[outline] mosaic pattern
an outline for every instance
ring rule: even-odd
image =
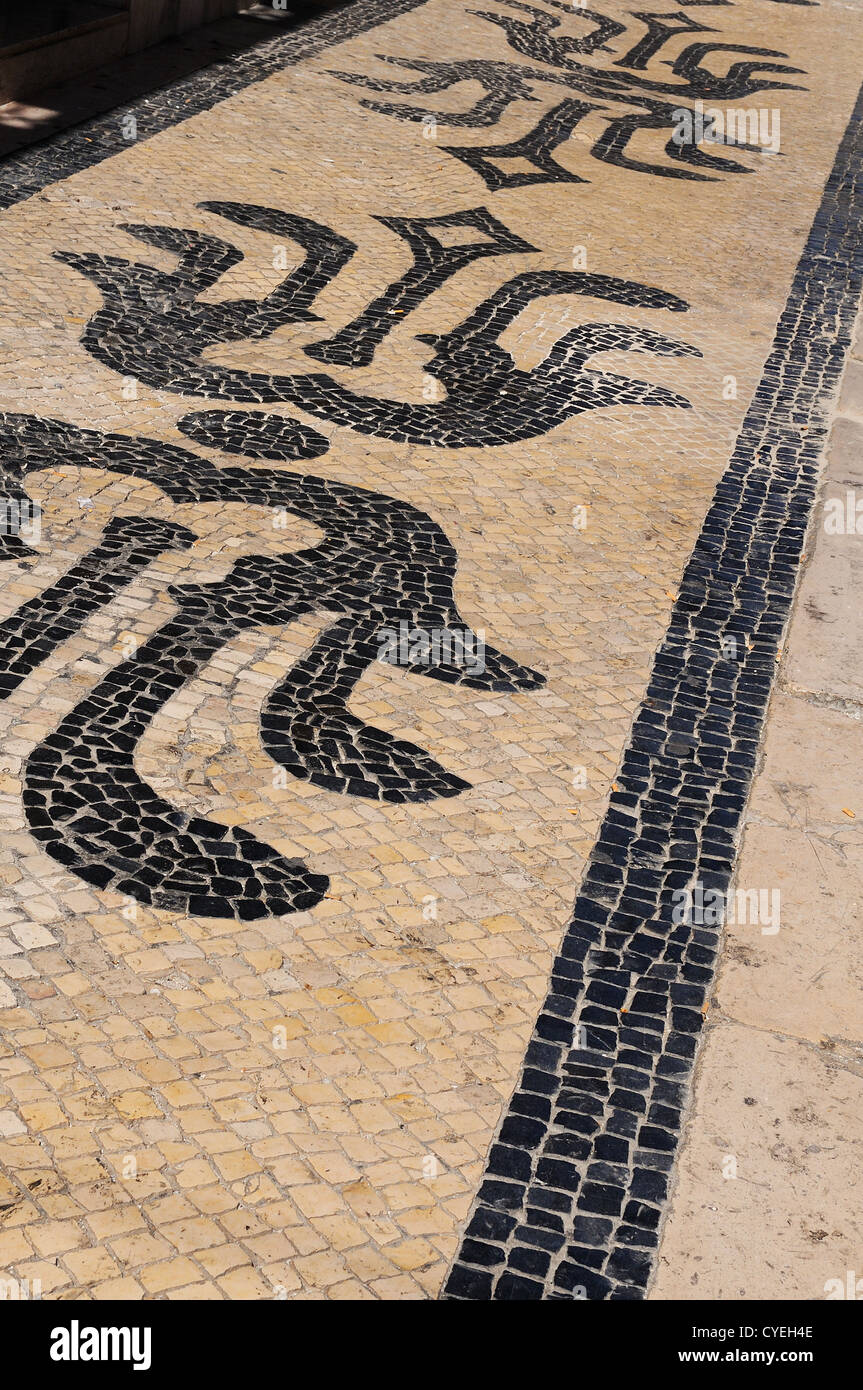
[[[294,403],[322,420],[393,441],[461,448],[518,442],[546,432],[582,411],[621,405],[688,406],[677,392],[585,366],[596,353],[619,350],[675,356],[700,356],[699,350],[650,330],[608,323],[584,324],[562,337],[539,366],[524,372],[498,343],[499,336],[538,298],[571,293],[637,307],[685,311],[688,306],[675,295],[613,277],[572,272],[528,272],[509,280],[448,334],[419,336],[436,350],[424,369],[447,393],[438,405],[417,405],[360,394],[327,375],[270,376],[208,366],[202,357],[210,347],[236,339],[267,337],[284,325],[315,318],[310,307],[357,248],[330,228],[269,208],[204,202],[205,210],[299,243],[307,254],[302,264],[263,302],[201,302],[197,297],[241,258],[233,246],[193,231],[134,226],[123,228],[142,241],[180,254],[177,270],[171,273],[99,256],[63,253],[58,257],[92,279],[104,294],[105,306],[89,323],[82,340],[92,355],[118,373],[173,392],[242,401]],[[409,313],[456,272],[481,257],[534,251],[482,208],[431,219],[379,219],[408,242],[414,257],[412,268],[333,338],[306,346],[305,353],[319,361],[350,366],[368,365],[398,316]],[[230,429],[216,427],[221,447],[254,455],[259,432],[281,429],[278,420],[256,421],[247,441],[236,418]],[[431,228],[481,233],[480,237],[454,246],[442,245]],[[298,425],[289,420],[284,427],[293,440]],[[207,443],[213,439],[213,416],[208,417]]]
[[[466,82],[479,83],[484,94],[476,104],[462,112],[361,98],[364,107],[399,119],[467,128],[495,125],[516,99],[537,101],[545,83],[564,86],[597,100],[592,103],[569,99],[548,110],[534,128],[515,141],[485,146],[442,146],[444,152],[466,162],[491,190],[537,183],[586,181],[552,159],[551,150],[566,141],[587,114],[601,111],[608,127],[589,151],[595,159],[623,168],[662,177],[704,181],[720,174],[750,173],[746,166],[674,137],[683,116],[698,117],[692,101],[727,102],[770,90],[794,90],[796,85],[760,75],[767,72],[791,76],[803,69],[767,60],[788,57],[782,50],[706,41],[688,43],[669,64],[679,83],[640,75],[669,41],[683,35],[716,31],[681,11],[661,14],[635,12],[631,15],[647,32],[628,48],[627,25],[586,7],[576,6],[577,20],[594,26],[580,38],[568,37],[562,17],[518,0],[500,0],[518,15],[474,10],[480,18],[503,29],[510,47],[521,56],[548,66],[539,68],[511,62],[435,61],[378,54],[384,62],[428,74],[418,79],[378,79],[346,72],[333,73],[345,81],[372,91],[434,97]],[[631,154],[630,145],[639,134],[652,129],[671,133],[663,151],[672,163],[645,162]],[[732,62],[725,74],[716,74],[709,65],[717,53],[757,55]],[[610,67],[592,67],[573,55],[609,54],[624,49]],[[717,128],[712,141],[757,152],[760,148]],[[608,103],[640,107],[641,111],[608,116]],[[573,7],[560,0],[548,0],[549,7],[573,19]],[[532,164],[534,171],[506,171],[511,161]]]
[[[135,774],[134,752],[153,715],[232,638],[249,627],[293,620],[314,610],[348,614],[328,629],[267,700],[262,713],[263,747],[288,772],[329,790],[397,802],[455,795],[470,784],[448,772],[423,750],[363,722],[348,711],[347,700],[364,671],[385,651],[378,636],[383,630],[460,635],[460,649],[476,647],[476,638],[459,614],[452,593],[456,553],[439,527],[422,512],[390,498],[309,476],[215,468],[194,454],[147,440],[98,435],[50,421],[8,416],[0,419],[7,473],[15,477],[77,455],[96,466],[153,480],[176,502],[241,501],[294,513],[322,527],[323,545],[276,560],[260,555],[240,560],[221,585],[171,589],[178,615],[99,685],[29,757],[23,798],[32,832],[51,856],[87,881],[163,909],[246,920],[307,909],[321,900],[329,879],[287,860],[246,832],[178,812]],[[77,626],[167,544],[189,545],[197,538],[185,528],[133,519],[111,523],[104,545],[4,624],[9,665],[0,682],[11,691],[44,656]],[[443,656],[405,661],[406,670],[491,691],[530,689],[542,685],[544,677],[488,647],[480,672],[454,660],[452,641]]]
[[[104,467],[156,480],[176,501],[245,501],[294,512],[323,528],[323,546],[276,561],[257,556],[240,562],[221,586],[171,590],[179,614],[67,716],[29,758],[24,796],[30,828],[49,854],[87,881],[162,909],[246,920],[308,909],[320,901],[330,882],[245,833],[176,811],[135,774],[134,753],[152,715],[238,633],[251,626],[292,620],[321,608],[350,614],[327,631],[272,695],[262,711],[262,747],[284,769],[327,790],[397,802],[456,795],[470,783],[448,772],[423,750],[351,715],[346,700],[381,650],[382,634],[400,629],[449,638],[445,659],[402,661],[407,670],[496,692],[539,687],[544,678],[492,649],[484,650],[481,673],[452,661],[453,638],[473,651],[478,639],[454,607],[454,548],[429,517],[386,497],[339,487],[319,478],[217,470],[193,454],[150,441],[97,436],[30,417],[0,422],[7,441],[6,472],[14,478],[77,454]],[[100,286],[106,305],[89,323],[82,340],[92,355],[123,375],[187,395],[298,403],[315,416],[394,439],[459,446],[514,441],[542,432],[579,411],[615,404],[689,405],[678,393],[583,367],[592,354],[613,349],[700,356],[698,351],[649,330],[594,323],[571,330],[533,373],[521,372],[495,340],[535,298],[569,291],[635,306],[686,310],[675,296],[605,276],[530,271],[506,284],[451,333],[427,339],[437,350],[427,369],[447,390],[446,403],[429,409],[353,395],[329,377],[267,377],[206,367],[202,355],[216,343],[269,336],[283,325],[316,319],[311,306],[357,248],[330,228],[261,206],[210,202],[205,210],[299,243],[306,258],[265,300],[204,303],[197,298],[242,258],[232,245],[191,230],[125,225],[124,232],[179,257],[175,273],[90,255],[57,254]],[[397,315],[408,314],[459,270],[481,257],[534,250],[481,208],[437,218],[380,220],[408,242],[413,267],[336,335],[304,350],[324,363],[367,366]],[[178,423],[193,440],[234,453],[285,460],[319,456],[329,448],[327,438],[289,418],[241,413],[195,412]],[[81,622],[122,581],[115,571],[80,606]],[[66,576],[67,604],[88,590],[88,570]],[[437,228],[480,235],[450,247],[434,236]],[[27,611],[9,618],[9,627],[33,621]],[[53,594],[33,602],[52,615]],[[189,545],[197,537],[175,527]]]
[[[638,1299],[648,1285],[695,1052],[713,977],[721,925],[676,923],[673,893],[694,884],[726,893],[784,627],[788,617],[827,433],[830,401],[843,369],[863,288],[863,98],[862,91],[794,281],[767,365],[691,559],[590,860],[515,1094],[492,1149],[464,1242],[446,1287],[449,1297],[472,1299]]]
[[[125,115],[134,115],[138,128],[136,138],[146,139],[220,103],[248,86],[341,41],[422,4],[425,0],[376,0],[369,4],[349,4],[340,11],[304,25],[301,30],[277,38],[226,62],[221,62],[135,101],[129,108],[119,108],[4,161],[0,173],[0,207],[8,207],[39,192],[54,180],[62,179],[117,154],[117,133]]]
[[[50,586],[18,610],[0,626],[0,690],[5,698],[57,647],[82,626],[89,616],[103,604],[109,601],[121,586],[128,584],[165,548],[185,548],[195,540],[194,535],[184,527],[143,517],[113,519],[107,526],[103,541],[95,547],[55,585]],[[8,532],[2,535],[12,557],[35,553],[17,535]]]
[[[119,111],[10,160],[0,174],[10,343],[0,345],[0,464],[7,514],[39,507],[44,538],[3,532],[0,712],[0,1275],[41,1281],[46,1298],[634,1298],[646,1288],[716,947],[711,932],[669,929],[667,896],[681,880],[726,881],[815,478],[825,394],[840,368],[845,338],[825,353],[821,328],[852,315],[859,277],[847,140],[759,387],[769,346],[859,80],[846,11],[754,1],[634,15],[613,0],[601,12],[494,0],[486,13],[452,0],[359,4],[136,104],[138,138],[125,144]],[[773,93],[783,102],[781,158],[666,145],[672,109]]]

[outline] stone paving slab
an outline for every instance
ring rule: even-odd
[[[424,4],[358,4],[13,158],[0,173],[7,310],[0,364],[4,470],[18,526],[3,536],[2,907],[0,911],[0,1268],[58,1298],[382,1298],[643,1296],[716,944],[668,934],[671,894],[701,869],[727,877],[861,278],[856,189],[860,20],[844,6],[698,5],[662,17],[501,2],[489,13],[431,0]],[[680,110],[695,121],[709,104],[764,109],[760,140],[782,131],[778,152],[673,143]],[[560,940],[589,862],[574,930],[596,953],[583,973]],[[618,914],[600,940],[601,912],[622,883]],[[644,790],[683,805],[674,823]],[[643,1122],[642,1090],[659,1087]]]
[[[696,1087],[651,1296],[658,1298],[837,1299],[859,1296],[860,1182],[855,1156],[863,1139],[861,1104],[863,1065],[859,1004],[863,975],[859,930],[863,883],[859,770],[863,738],[858,692],[863,671],[863,622],[847,585],[859,546],[854,508],[849,529],[847,495],[859,489],[860,429],[856,416],[855,372],[861,344],[859,327],[828,445],[827,464],[807,543],[807,557],[771,705],[762,762],[754,784],[735,873],[735,887],[778,895],[770,924],[745,919],[729,923],[714,1002],[706,1028]]]

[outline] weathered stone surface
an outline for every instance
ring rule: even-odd
[[[14,157],[0,171],[5,340],[0,356],[1,468],[8,504],[0,570],[0,882],[0,1162],[17,1222],[0,1255],[13,1278],[43,1278],[45,1296],[343,1299],[640,1297],[647,1288],[720,933],[673,917],[674,894],[697,874],[727,883],[863,273],[859,207],[859,17],[840,6],[718,6],[701,18],[506,6],[486,15],[454,0],[373,0],[353,5]],[[782,112],[781,156],[671,139],[678,112],[701,102]],[[803,899],[776,941],[793,973],[813,967]],[[826,1010],[814,989],[811,1029]]]

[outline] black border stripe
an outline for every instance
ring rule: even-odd
[[[127,149],[120,128],[125,115],[134,115],[137,125],[136,144],[215,106],[254,83],[426,3],[426,0],[372,0],[368,3],[355,3],[321,15],[298,28],[230,58],[218,61],[72,128],[63,134],[47,134],[45,139],[5,158],[0,167],[0,210],[10,207],[47,187]]]
[[[725,892],[729,885],[784,628],[789,617],[805,537],[815,498],[833,398],[845,363],[863,285],[863,95],[861,90],[791,286],[766,366],[683,577],[665,640],[660,648],[552,974],[550,988],[526,1054],[523,1073],[488,1157],[485,1175],[442,1297],[456,1299],[643,1299],[654,1261],[706,1001],[713,981],[721,928],[674,921],[674,891],[694,882]],[[732,636],[737,658],[729,661],[719,642]]]

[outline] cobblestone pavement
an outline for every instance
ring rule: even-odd
[[[858,1271],[862,1232],[858,1155],[863,1136],[863,1050],[860,1038],[861,947],[859,935],[861,856],[859,752],[863,730],[863,615],[858,601],[860,554],[857,524],[848,525],[849,496],[855,501],[863,456],[863,320],[859,319],[829,440],[821,490],[806,543],[803,576],[783,645],[759,766],[749,801],[735,871],[735,894],[756,888],[773,902],[769,921],[729,920],[698,1064],[698,1071],[651,1295],[661,1299],[805,1299],[848,1299],[863,1292]]]
[[[692,3],[660,14],[500,0],[479,11],[451,0],[355,4],[11,158],[0,171],[4,313],[0,391],[5,496],[0,747],[0,1272],[53,1298],[641,1298],[649,1281],[698,1033],[708,1004],[719,929],[672,917],[674,894],[694,881],[726,886],[861,282],[858,85],[863,38],[860,11],[840,4]]]

